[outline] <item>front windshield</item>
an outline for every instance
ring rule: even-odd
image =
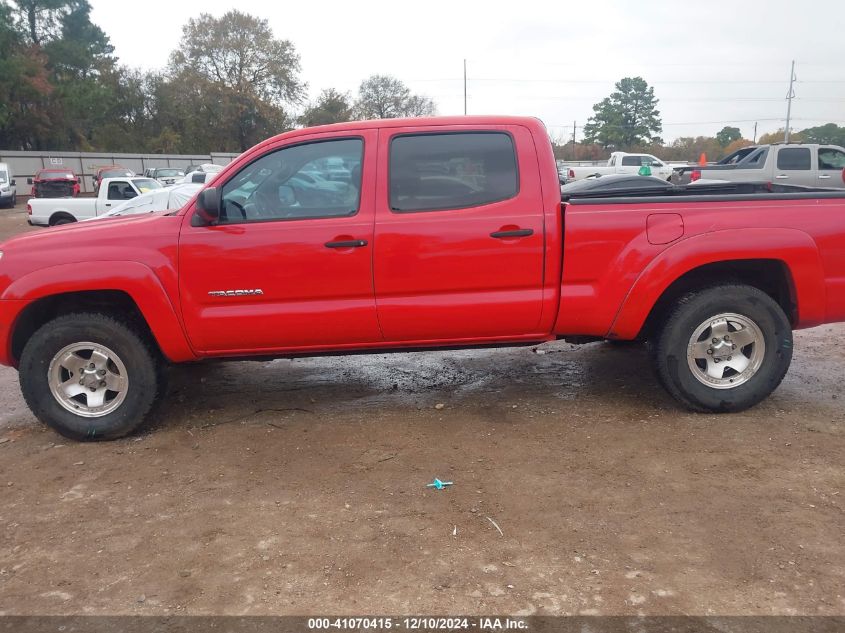
[[[104,171],[101,176],[102,178],[125,177],[130,177],[134,175],[130,170],[120,169],[122,170],[112,170]]]
[[[0,183],[7,183],[8,181],[8,175],[6,171],[0,170]]]
[[[183,171],[178,169],[160,169],[156,171],[156,177],[172,177],[183,176],[185,175]]]
[[[156,189],[161,189],[162,187],[161,183],[153,179],[145,178],[136,178],[131,180],[141,193]]]

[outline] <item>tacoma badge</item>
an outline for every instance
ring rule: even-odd
[[[236,290],[214,291],[208,291],[208,296],[223,297],[249,296],[260,295],[264,295],[263,290],[259,289],[240,289]]]

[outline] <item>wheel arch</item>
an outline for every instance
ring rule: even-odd
[[[148,333],[158,348],[167,359],[177,362],[195,359],[179,318],[165,290],[151,269],[137,262],[85,262],[74,266],[64,265],[42,269],[20,278],[7,288],[1,298],[22,307],[11,320],[5,353],[8,364],[16,365],[26,341],[39,327],[53,318],[71,312],[96,311],[133,320]]]
[[[69,212],[65,211],[55,211],[50,217],[48,221],[48,226],[55,226],[60,220],[69,219],[73,224],[79,220]]]
[[[655,323],[676,298],[689,291],[722,283],[744,283],[764,291],[782,306],[794,328],[814,326],[824,321],[826,298],[825,277],[822,263],[816,244],[808,234],[794,229],[741,229],[708,233],[684,240],[666,250],[648,265],[632,286],[617,314],[607,337],[627,339],[647,336]]]

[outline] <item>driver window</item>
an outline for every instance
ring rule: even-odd
[[[287,147],[263,156],[243,169],[224,185],[220,223],[237,223],[276,220],[288,220],[352,216],[359,210],[363,141],[357,138],[313,142]]]

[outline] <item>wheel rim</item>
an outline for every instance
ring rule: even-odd
[[[60,405],[67,410],[79,416],[91,418],[105,416],[119,407],[125,399],[129,385],[127,369],[121,359],[110,349],[102,345],[90,342],[80,342],[68,346],[59,351],[53,358],[48,368],[48,381],[51,393]]]
[[[764,337],[761,329],[754,321],[747,317],[732,313],[723,313],[710,318],[698,326],[690,338],[687,351],[688,364],[692,373],[699,382],[715,389],[728,389],[735,388],[745,383],[755,375],[762,365],[766,350]]]

